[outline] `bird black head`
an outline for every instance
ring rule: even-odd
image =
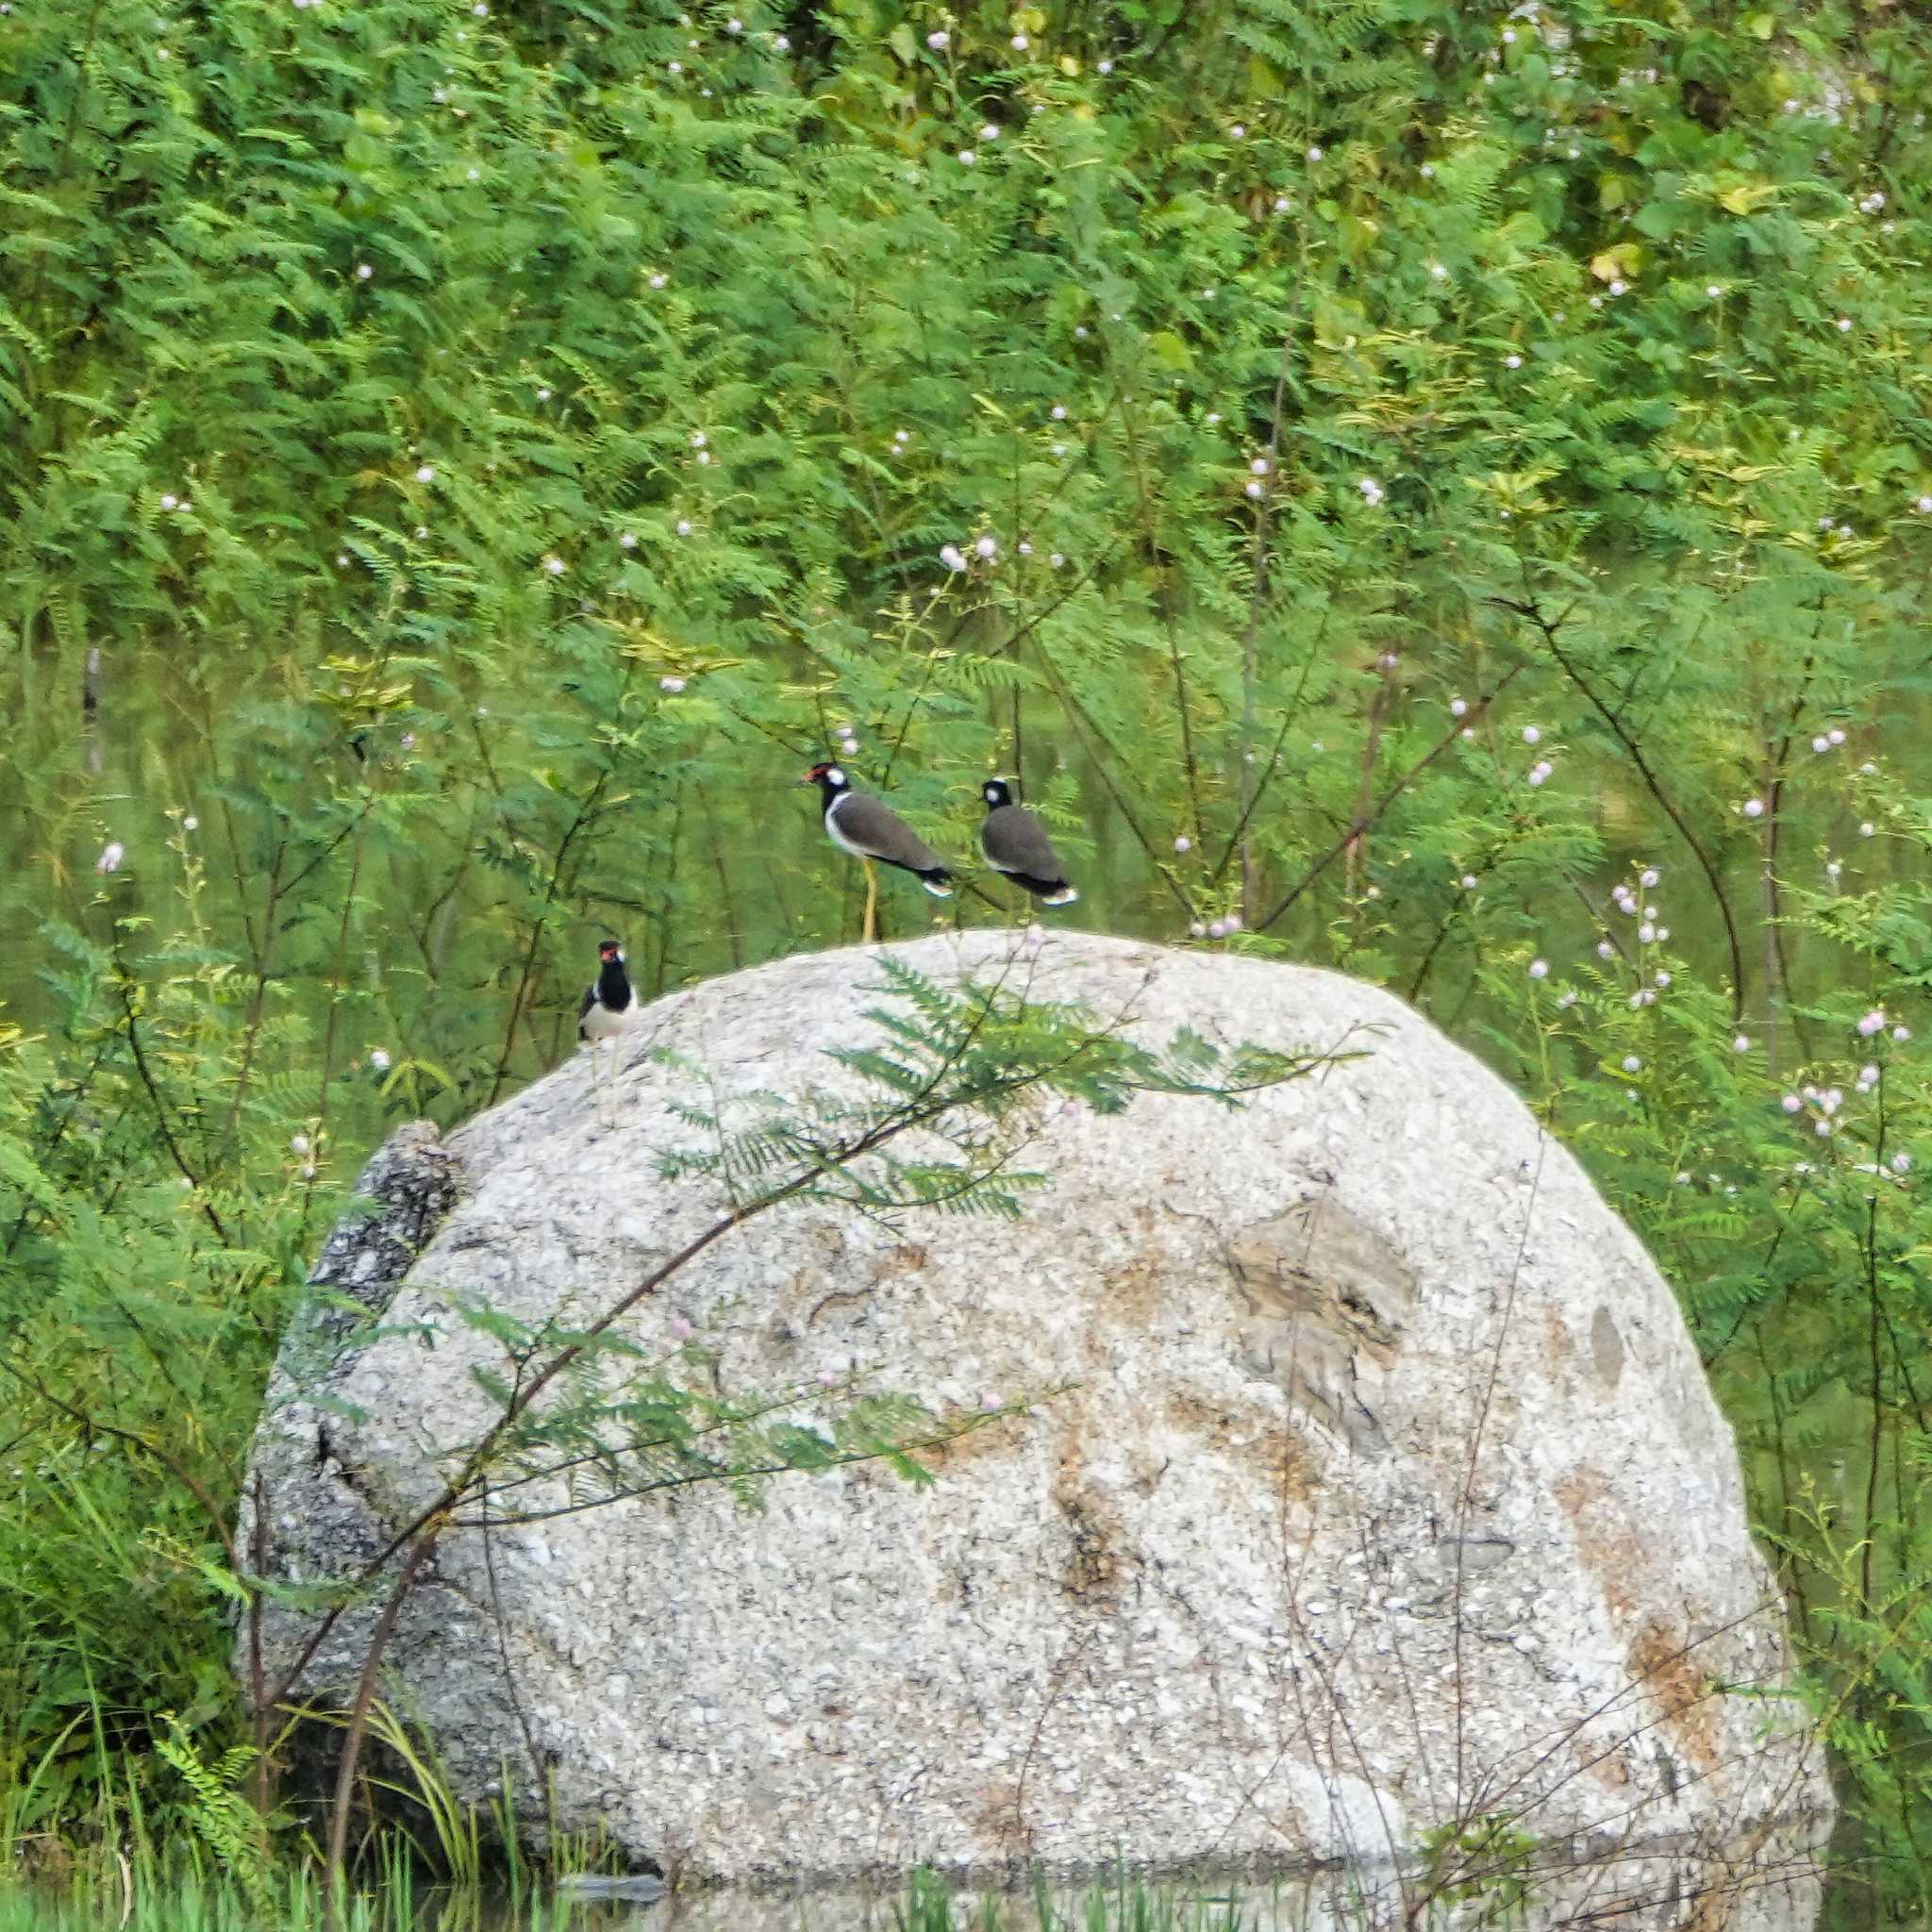
[[[605,939],[599,942],[598,951],[600,960],[605,963],[622,962],[624,956],[620,942],[613,939]]]
[[[827,791],[835,792],[848,788],[849,780],[842,767],[833,762],[820,761],[808,770],[796,783],[800,785],[816,784]]]
[[[1013,801],[1010,788],[1005,780],[995,777],[984,781],[981,789],[984,801],[990,809],[1010,805]]]

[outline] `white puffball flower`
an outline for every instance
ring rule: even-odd
[[[975,164],[977,157],[973,149],[964,149],[958,152],[957,158],[961,165],[970,167]]]
[[[1615,948],[1612,942],[1607,939],[1598,942],[1596,949],[1599,957],[1607,961],[1615,956]]]
[[[1419,171],[1423,178],[1433,178],[1436,171],[1433,162],[1424,162],[1421,166]]]
[[[1438,261],[1429,263],[1429,274],[1433,279],[1439,280],[1447,279],[1448,271],[1445,264]]]
[[[1547,976],[1549,969],[1547,960],[1540,958],[1532,960],[1527,970],[1531,978],[1540,980]]]
[[[1264,494],[1264,486],[1257,480],[1251,480],[1244,487],[1246,495],[1254,499],[1260,499]]]
[[[936,51],[944,49],[948,45],[950,37],[946,29],[935,29],[926,35],[926,45]]]
[[[374,272],[373,266],[367,263],[362,263],[358,265],[355,273],[358,279],[365,281],[373,277]]]
[[[1009,43],[1015,51],[1026,51],[1029,45],[1028,36],[1023,32],[1013,34]]]
[[[988,123],[983,125],[979,132],[981,141],[987,142],[996,142],[1001,136],[1002,129],[995,124]]]
[[[1177,835],[1174,841],[1174,848],[1176,853],[1185,854],[1191,848],[1191,839],[1187,835]]]
[[[1626,291],[1627,284],[1620,278],[1613,278],[1608,285],[1608,293],[1613,297],[1620,296]]]
[[[1655,888],[1659,882],[1660,875],[1657,868],[1644,868],[1640,876],[1640,883],[1646,888]]]
[[[391,1057],[387,1050],[379,1047],[371,1049],[368,1057],[372,1068],[377,1072],[387,1072],[392,1064]]]
[[[1851,319],[1847,317],[1842,317],[1838,320],[1836,325],[1840,333],[1849,332],[1853,325]]]
[[[1066,419],[1068,412],[1066,407],[1061,404],[1057,404],[1052,407],[1050,413],[1053,420],[1058,421],[1062,421]]]
[[[548,386],[541,386],[535,391],[538,401],[546,401],[551,398],[553,391]]]
[[[1459,696],[1451,700],[1448,708],[1451,715],[1457,718],[1464,716],[1468,709],[1467,702]]]
[[[1472,874],[1466,874],[1461,876],[1460,883],[1462,889],[1470,891],[1475,890],[1479,883],[1476,875]]]
[[[733,35],[737,35],[742,32],[742,23],[741,19],[735,17],[727,19],[725,24],[727,32]]]
[[[1501,38],[1505,44],[1513,44],[1517,38],[1514,28],[1506,28],[1502,33]]]
[[[1270,467],[1268,459],[1264,458],[1255,458],[1250,464],[1251,472],[1257,475],[1265,475],[1268,472]]]
[[[309,1138],[304,1134],[298,1133],[291,1137],[290,1144],[291,1152],[300,1157],[306,1157],[312,1152],[312,1143]]]
[[[1861,1037],[1868,1038],[1885,1029],[1886,1018],[1882,1009],[1874,1009],[1866,1014],[1857,1022],[1857,1030]]]
[[[1830,749],[1830,742],[1829,738],[1823,734],[1818,734],[1811,739],[1811,747],[1814,753],[1824,754]]]
[[[1875,835],[1875,825],[1872,821],[1862,822],[1858,829],[1860,836],[1869,838]]]
[[[1751,1045],[1750,1038],[1742,1033],[1734,1038],[1733,1048],[1735,1052],[1741,1053],[1748,1051]]]
[[[434,467],[426,463],[418,467],[415,473],[415,480],[421,484],[428,484],[434,481],[436,474]]]
[[[94,870],[101,874],[109,874],[117,871],[125,858],[125,847],[119,841],[109,841],[104,846],[95,863]]]
[[[1320,162],[1324,158],[1324,150],[1318,145],[1310,145],[1307,150],[1307,158],[1311,162]]]
[[[1230,139],[1237,141],[1244,139],[1247,131],[1244,125],[1237,123],[1231,125],[1228,131]]]
[[[1527,782],[1532,788],[1540,787],[1552,775],[1553,768],[1546,762],[1540,762],[1525,774]]]
[[[1841,745],[1845,741],[1846,734],[1842,728],[1834,726],[1827,731],[1826,736],[1829,743],[1834,746]]]
[[[1539,726],[1532,724],[1524,727],[1522,734],[1524,742],[1533,745],[1540,741],[1541,731]]]
[[[1374,478],[1365,477],[1358,480],[1357,489],[1368,505],[1373,506],[1378,505],[1384,498],[1385,492],[1383,487]]]
[[[1798,1094],[1788,1093],[1780,1100],[1783,1110],[1789,1114],[1794,1114],[1802,1110],[1803,1103]]]
[[[681,62],[674,59],[667,64],[667,71],[671,75],[675,76],[681,74],[683,70]]]
[[[1096,63],[1096,71],[1103,75],[1110,75],[1113,70],[1114,64],[1110,58],[1103,58]]]
[[[1208,924],[1208,936],[1218,940],[1225,937],[1227,929],[1225,923],[1220,920],[1216,920]]]
[[[1706,293],[1708,299],[1721,299],[1723,291],[1719,284],[1711,284],[1707,286]]]
[[[691,445],[695,449],[701,449],[707,446],[708,438],[705,432],[701,430],[695,430],[691,433],[690,440]]]
[[[1923,514],[1932,515],[1932,494],[1924,494],[1918,497],[1916,507],[1919,512]]]
[[[1641,1058],[1633,1054],[1624,1056],[1621,1063],[1623,1070],[1628,1074],[1635,1074],[1641,1071],[1642,1063]]]
[[[176,508],[179,500],[177,496],[170,491],[162,494],[159,499],[160,507],[166,510],[173,510]]]
[[[1894,1026],[1891,1031],[1891,1037],[1893,1041],[1902,1043],[1907,1041],[1911,1038],[1909,1028],[1902,1024]]]
[[[546,572],[554,576],[562,575],[566,566],[559,557],[552,555],[543,558],[543,567]]]
[[[1911,1164],[1910,1155],[1903,1152],[1893,1154],[1890,1161],[1893,1172],[1902,1174],[1909,1171]]]
[[[1063,555],[1058,552],[1050,554],[1049,560],[1050,567],[1057,570],[1062,567],[1066,560]]]
[[[997,546],[995,539],[989,535],[976,539],[974,549],[979,557],[986,559],[991,559],[996,554]]]
[[[957,545],[949,543],[941,547],[939,554],[941,560],[949,570],[957,572],[963,571],[968,567],[965,558]]]
[[[184,816],[181,822],[181,827],[184,832],[192,832],[198,829],[198,817],[192,813]]]
[[[1657,936],[1657,929],[1652,923],[1645,922],[1639,924],[1637,935],[1640,943],[1648,944],[1656,942]]]
[[[619,540],[620,547],[626,549],[635,548],[638,540],[635,534],[627,531],[621,534]]]
[[[1196,939],[1205,937],[1208,929],[1205,924],[1198,921],[1191,922],[1189,930],[1191,935]]]
[[[653,290],[661,290],[667,285],[668,277],[662,273],[655,273],[648,277],[648,286]]]
[[[1673,981],[1673,974],[1668,971],[1658,971],[1655,976],[1655,983],[1658,989],[1668,989]]]
[[[679,519],[675,525],[676,534],[682,537],[689,537],[692,532],[693,525],[689,519]]]
[[[666,675],[659,679],[660,690],[668,693],[675,694],[685,691],[687,680],[681,676]]]
[[[1018,554],[1024,557],[1031,557],[1034,547],[1030,541],[1023,540],[1016,546]]]
[[[1746,817],[1755,819],[1761,816],[1765,808],[1762,800],[1755,797],[1745,801],[1741,808],[1743,813]]]
[[[1522,355],[1515,353],[1509,353],[1504,359],[1506,368],[1513,371],[1521,368],[1523,361]]]

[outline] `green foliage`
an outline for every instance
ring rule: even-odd
[[[1904,12],[1580,7],[1485,16],[1438,0],[794,8],[492,7],[59,0],[0,13],[0,939],[10,1012],[1,1041],[0,1783],[8,1841],[178,1819],[152,1714],[175,1708],[202,1763],[232,1745],[226,1620],[248,1562],[227,1544],[244,1442],[305,1259],[382,1125],[408,1113],[456,1121],[560,1057],[594,937],[623,932],[645,991],[853,933],[857,881],[784,784],[829,745],[951,857],[970,852],[978,777],[1016,771],[1107,926],[1335,964],[1400,989],[1528,1090],[1670,1272],[1730,1414],[1868,1835],[1869,1876],[1915,1909],[1932,1830],[1922,1485],[1932,1371],[1919,1171],[1926,1069],[1917,1041],[1851,1031],[1868,1009],[1918,1026],[1932,957],[1921,648],[1932,522],[1924,38]],[[999,1068],[984,1059],[946,1160],[896,1149],[823,1181],[861,1212],[896,1212],[1022,1202]],[[754,1200],[822,1143],[768,1116],[693,1109],[691,1170]],[[708,1420],[666,1366],[631,1438],[674,1463]],[[1159,1068],[1084,1061],[1085,1105],[1156,1080],[1240,1086],[1180,1042]],[[889,1033],[845,1064],[884,1108],[924,1091],[922,1048]],[[742,1467],[844,1452],[754,1407],[728,1422]]]

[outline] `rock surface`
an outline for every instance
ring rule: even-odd
[[[1748,1535],[1737,1457],[1669,1291],[1637,1241],[1504,1084],[1392,996],[1328,973],[1074,934],[1048,940],[1035,969],[1038,997],[1084,1001],[1154,1044],[1186,1024],[1218,1041],[1357,1054],[1226,1111],[1195,1098],[1144,1097],[1117,1118],[1058,1110],[1025,1157],[1054,1183],[1020,1222],[930,1216],[893,1233],[820,1202],[775,1209],[718,1242],[629,1321],[653,1349],[691,1323],[725,1389],[774,1388],[858,1368],[936,1403],[1043,1398],[955,1447],[925,1491],[868,1470],[782,1479],[755,1515],[705,1490],[446,1541],[401,1619],[391,1655],[402,1705],[430,1727],[460,1791],[481,1798],[507,1770],[527,1819],[548,1780],[564,1826],[602,1822],[639,1860],[718,1879],[897,1871],[915,1859],[969,1868],[1390,1857],[1458,1818],[1503,1815],[1543,1841],[1773,1862],[1823,1834],[1831,1800],[1790,1704],[1715,1688],[1778,1685],[1787,1664],[1774,1587]],[[724,1093],[837,1086],[824,1048],[864,1041],[880,974],[857,950],[784,960],[658,1001],[623,1051],[616,1128],[602,1125],[581,1058],[437,1143],[412,1127],[377,1159],[386,1210],[330,1242],[328,1276],[367,1301],[395,1283],[375,1340],[302,1324],[283,1356],[258,1442],[275,1574],[309,1580],[353,1573],[435,1489],[434,1471],[485,1414],[469,1372],[483,1345],[446,1315],[451,1295],[481,1295],[525,1317],[597,1308],[716,1216],[712,1183],[658,1179],[654,1158],[694,1138],[671,1108],[696,1082],[649,1055],[671,1046]],[[891,950],[939,976],[997,965],[1015,941],[982,932],[925,939]],[[355,1674],[374,1612],[343,1617],[304,1682],[339,1696]],[[290,1611],[270,1620],[271,1651],[285,1660],[312,1625]]]

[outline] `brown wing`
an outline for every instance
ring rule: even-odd
[[[826,814],[826,826],[835,842],[858,856],[867,857],[920,874],[944,870],[942,860],[891,809],[872,795],[848,791],[837,799]]]
[[[1064,881],[1063,867],[1044,829],[1035,816],[1022,807],[1009,804],[991,809],[983,822],[980,834],[982,850],[990,864],[997,871],[1047,882]]]

